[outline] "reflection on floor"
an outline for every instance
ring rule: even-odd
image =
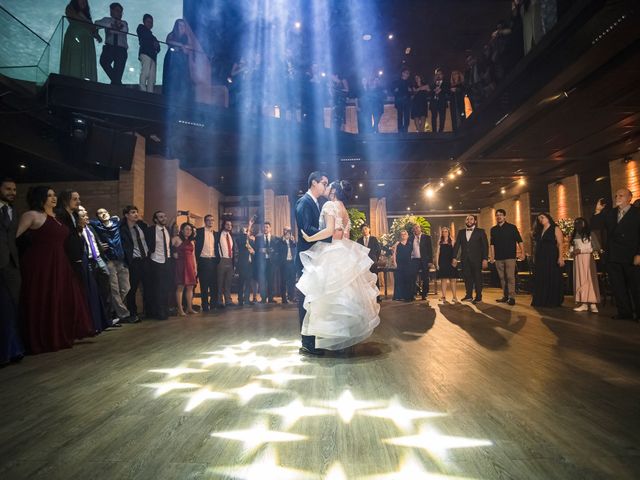
[[[350,354],[313,359],[298,356],[296,306],[267,305],[159,322],[147,321],[104,334],[66,351],[27,358],[22,364],[0,370],[0,436],[0,478],[30,478],[179,479],[183,478],[290,479],[338,479],[567,478],[632,478],[640,468],[639,410],[637,404],[640,392],[640,325],[630,322],[614,322],[605,315],[576,314],[568,308],[535,311],[523,296],[514,308],[494,303],[496,291],[487,293],[483,304],[445,305],[384,301],[378,331]]]

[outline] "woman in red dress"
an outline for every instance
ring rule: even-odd
[[[192,314],[196,313],[193,309],[193,294],[194,288],[197,282],[197,276],[195,252],[194,240],[196,235],[196,230],[190,223],[186,222],[181,224],[179,232],[177,236],[173,237],[172,244],[175,248],[174,259],[175,257],[176,287],[176,298],[178,315],[183,316],[187,315],[183,309],[183,291],[186,299],[187,307],[186,313]]]
[[[21,260],[22,279],[21,300],[25,330],[25,343],[30,353],[35,354],[69,348],[73,345],[74,340],[93,335],[92,323],[88,308],[87,300],[65,252],[65,243],[70,234],[69,228],[56,218],[53,210],[57,203],[57,198],[53,190],[44,186],[37,186],[30,190],[27,197],[30,209],[21,216],[17,232],[17,237],[29,230],[31,241]]]

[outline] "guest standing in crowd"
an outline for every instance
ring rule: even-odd
[[[233,238],[232,233],[233,225],[231,220],[225,219],[222,224],[222,230],[218,237],[218,242],[220,262],[218,266],[217,277],[218,288],[219,292],[218,297],[218,303],[220,307],[234,306],[231,295],[231,287],[236,260],[237,252],[237,245]]]
[[[112,300],[113,318],[123,322],[137,321],[132,316],[126,305],[126,300],[130,287],[129,272],[125,260],[125,255],[121,237],[121,223],[119,217],[115,216],[111,216],[107,209],[103,208],[99,208],[96,213],[97,220],[91,220],[91,225],[94,229],[103,245],[110,275],[110,280]]]
[[[65,244],[70,234],[69,228],[57,219],[54,212],[58,198],[50,187],[38,186],[31,189],[26,196],[30,210],[21,215],[16,235],[19,237],[27,231],[30,237],[30,243],[21,260],[22,281],[21,302],[26,345],[29,352],[35,354],[71,347],[75,339],[80,339],[93,334],[93,325],[88,309],[88,304],[79,280],[72,269],[65,251]]]
[[[485,231],[477,226],[477,218],[473,215],[468,215],[465,221],[466,229],[462,234],[458,235],[454,248],[454,256],[452,264],[455,268],[461,260],[466,293],[461,301],[471,301],[475,304],[482,302],[482,292],[483,288],[482,277],[482,270],[488,268],[488,243]],[[475,288],[475,298],[472,296]]]
[[[586,219],[582,217],[579,217],[574,220],[574,229],[571,241],[571,250],[573,254],[574,264],[573,272],[574,278],[574,294],[577,305],[573,311],[589,311],[593,313],[598,313],[597,305],[600,303],[600,295],[596,265],[593,255],[593,253],[601,250],[596,236],[592,235]]]
[[[197,281],[197,273],[194,242],[196,234],[194,226],[187,222],[181,224],[178,235],[174,236],[172,240],[172,245],[175,250],[174,256],[175,260],[175,269],[176,299],[178,315],[183,316],[196,313],[193,309],[193,291]],[[186,314],[183,308],[183,293],[186,301]]]
[[[60,74],[97,82],[96,50],[94,41],[103,42],[92,20],[88,0],[71,0],[64,11],[68,25],[64,36],[61,55]]]
[[[18,327],[20,288],[21,282],[19,258],[16,243],[16,234],[18,226],[18,216],[13,205],[17,194],[17,186],[13,179],[7,177],[0,179],[0,313],[0,365],[21,360],[24,355],[24,349],[20,336],[20,331]]]
[[[247,227],[239,237],[237,242],[238,248],[238,254],[237,269],[239,277],[238,294],[238,305],[242,306],[246,303],[252,306],[255,302],[255,291],[253,287],[253,265],[255,262],[255,238],[251,233],[254,227],[254,218],[251,218]],[[254,295],[254,300],[251,299],[252,292]]]
[[[515,305],[516,265],[516,260],[524,260],[524,250],[523,241],[519,232],[516,226],[506,221],[506,211],[503,209],[497,209],[495,213],[496,225],[491,228],[490,233],[490,245],[489,262],[494,263],[498,274],[503,292],[503,296],[495,301],[502,303],[506,303],[511,306]]]
[[[204,218],[204,227],[196,229],[195,246],[195,252],[200,286],[201,306],[203,312],[207,312],[217,306],[218,295],[217,274],[218,265],[220,258],[218,254],[218,235],[214,228],[214,216],[208,213]]]
[[[110,4],[110,16],[101,19],[95,22],[95,24],[105,29],[105,40],[100,60],[100,64],[110,80],[112,85],[121,85],[126,63],[128,56],[127,52],[128,48],[128,25],[126,21],[122,20],[123,12],[123,6],[119,3],[115,2]]]
[[[613,319],[631,320],[640,318],[640,283],[638,277],[638,273],[640,265],[640,209],[631,206],[632,194],[629,189],[624,188],[615,191],[615,209],[602,209],[597,217],[604,216],[605,232],[605,242],[604,247],[607,272],[617,308],[617,313]]]
[[[410,79],[410,70],[406,67],[401,70],[400,78],[394,83],[392,91],[394,96],[394,102],[397,112],[397,131],[400,133],[405,133],[408,131],[411,115],[411,91],[412,83]]]
[[[275,290],[275,278],[276,268],[273,268],[277,263],[274,238],[272,237],[270,221],[263,224],[263,234],[257,236],[256,241],[256,261],[258,266],[261,303],[276,303],[274,298]]]
[[[280,286],[282,303],[285,304],[295,301],[295,265],[296,243],[292,236],[292,232],[290,227],[285,227],[283,231],[283,236],[279,244],[278,258],[280,259]]]
[[[449,84],[444,78],[444,74],[442,68],[436,68],[434,75],[434,80],[431,86],[431,97],[430,102],[431,120],[433,132],[443,132],[445,128],[446,113],[449,94]]]
[[[424,83],[421,75],[416,74],[414,77],[414,82],[411,89],[413,96],[411,103],[411,117],[414,121],[416,132],[421,133],[425,131],[425,129],[427,118],[430,89],[428,85]]]
[[[114,325],[107,307],[108,303],[103,299],[104,289],[102,292],[99,282],[101,282],[103,290],[106,286],[106,295],[110,295],[109,273],[106,264],[101,257],[101,248],[99,242],[96,241],[96,235],[89,223],[89,216],[85,208],[80,206],[78,210],[78,226],[81,235],[84,241],[83,272],[84,287],[93,324],[94,333],[98,333]]]
[[[366,223],[362,228],[362,236],[356,241],[359,243],[369,249],[369,258],[374,262],[370,268],[370,271],[376,275],[376,285],[379,290],[378,266],[378,262],[381,252],[381,247],[377,237],[371,235],[370,228]],[[380,297],[378,294],[377,300],[380,301]]]
[[[167,214],[162,211],[155,211],[152,217],[153,225],[149,227],[145,233],[150,260],[149,265],[150,286],[148,298],[148,311],[149,317],[159,320],[168,320],[168,298],[172,283],[170,259],[170,235],[166,226],[168,222]]]
[[[342,130],[344,126],[346,117],[346,108],[347,96],[349,93],[349,85],[347,80],[336,73],[332,73],[329,85],[329,91],[332,102],[333,122],[332,126],[338,130]]]
[[[533,234],[535,244],[534,259],[535,269],[533,295],[531,306],[539,307],[559,307],[563,302],[563,287],[562,268],[564,268],[563,235],[560,229],[549,214],[542,212],[537,218]]]
[[[466,118],[465,97],[466,93],[464,76],[458,69],[451,72],[450,89],[450,105],[453,131],[456,131],[464,122]]]
[[[157,56],[160,51],[160,43],[152,32],[154,21],[153,17],[149,14],[144,14],[143,19],[143,23],[139,24],[136,31],[139,42],[139,53],[138,57],[141,64],[141,68],[139,80],[139,85],[141,90],[153,94],[156,80],[157,64]]]
[[[453,255],[455,240],[448,227],[442,227],[440,236],[437,247],[436,260],[437,277],[440,281],[441,301],[445,305],[447,302],[446,294],[448,287],[451,291],[452,295],[452,303],[458,303],[457,292],[457,283],[458,273],[457,268],[453,266],[454,255]]]
[[[146,243],[145,232],[148,228],[147,224],[140,220],[138,208],[133,205],[126,205],[123,210],[123,218],[120,224],[120,235],[125,261],[129,274],[129,291],[126,296],[126,307],[130,314],[129,320],[132,324],[140,321],[136,299],[139,286],[142,285],[143,299],[143,308],[146,313],[148,301],[148,293],[150,288],[149,267],[149,248]]]
[[[430,235],[423,234],[420,224],[413,225],[412,235],[410,236],[409,241],[412,247],[411,256],[414,273],[414,276],[420,279],[421,299],[426,301],[429,289],[429,270],[433,265],[433,250]],[[414,278],[414,296],[415,292],[416,283]]]
[[[83,282],[83,272],[82,261],[84,253],[84,248],[83,241],[79,234],[78,222],[77,217],[80,204],[80,196],[78,192],[71,189],[61,191],[55,208],[56,218],[61,222],[68,227],[69,235],[65,242],[65,250],[74,271],[79,281]]]
[[[168,50],[165,55],[163,69],[163,93],[166,95],[178,95],[182,96],[186,99],[191,97],[192,88],[190,70],[190,57],[193,51],[193,46],[188,35],[186,22],[182,19],[175,20],[173,29],[168,35],[166,39],[168,46]]]
[[[413,248],[407,231],[403,229],[400,233],[400,238],[394,247],[393,252],[393,262],[396,266],[394,277],[394,289],[393,300],[404,301],[413,301],[415,297],[415,290],[416,276],[412,256],[411,258]]]

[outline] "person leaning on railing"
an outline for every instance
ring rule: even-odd
[[[105,29],[105,41],[100,59],[100,64],[110,80],[112,85],[121,85],[124,71],[128,56],[127,52],[128,48],[127,36],[129,31],[127,22],[122,20],[123,12],[123,6],[119,3],[115,2],[110,4],[110,16],[97,20],[95,24]]]
[[[160,43],[151,31],[153,27],[154,21],[153,17],[149,14],[143,15],[143,23],[138,25],[137,32],[140,47],[138,57],[141,63],[141,69],[139,83],[141,91],[154,92],[156,76],[157,55],[160,50]]]

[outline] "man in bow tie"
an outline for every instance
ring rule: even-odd
[[[466,294],[462,301],[472,301],[476,304],[482,301],[482,270],[488,268],[488,243],[486,234],[484,230],[477,227],[477,218],[473,215],[468,215],[465,220],[466,228],[465,232],[458,236],[454,249],[454,258],[452,262],[453,267],[457,267],[458,262],[462,261],[463,276],[466,290]],[[474,299],[473,295],[474,287],[476,295]]]

